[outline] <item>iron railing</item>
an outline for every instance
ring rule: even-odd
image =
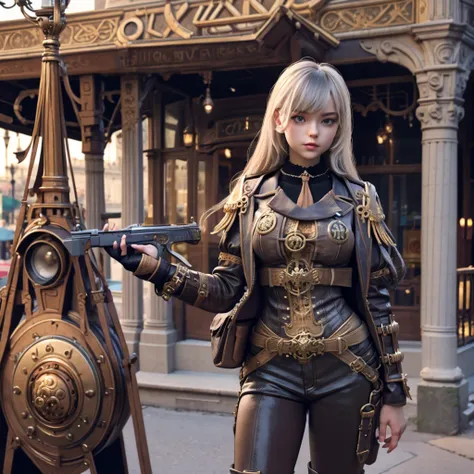
[[[465,268],[457,268],[457,324],[458,346],[463,346],[474,341],[474,267],[472,266]]]

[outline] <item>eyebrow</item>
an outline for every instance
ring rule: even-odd
[[[336,116],[336,117],[338,116],[337,112],[329,112],[322,114],[323,117],[330,116]]]

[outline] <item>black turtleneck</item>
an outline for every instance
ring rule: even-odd
[[[299,176],[306,170],[311,175],[316,177],[310,178],[309,183],[314,203],[318,201],[332,189],[331,171],[328,168],[328,164],[326,156],[322,156],[320,162],[316,165],[307,168],[291,163],[288,158],[281,169],[284,172],[292,175]],[[302,179],[297,177],[289,177],[280,172],[279,181],[279,185],[288,197],[296,203],[302,188]],[[321,176],[317,176],[325,172],[327,169],[328,171]]]

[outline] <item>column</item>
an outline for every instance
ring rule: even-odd
[[[81,109],[80,116],[83,128],[82,146],[82,150],[85,156],[86,200],[86,219],[87,227],[92,229],[97,228],[102,228],[103,224],[101,216],[105,211],[104,168],[104,162],[103,162],[105,143],[103,118],[103,100],[101,96],[101,88],[94,76],[90,75],[80,76],[80,87]]]
[[[467,421],[463,413],[468,404],[468,385],[458,364],[457,347],[457,232],[458,210],[457,202],[458,188],[458,126],[464,115],[463,96],[469,73],[469,62],[462,63],[464,53],[468,52],[468,45],[463,44],[447,29],[442,37],[433,38],[433,33],[421,27],[417,32],[417,37],[425,51],[425,68],[416,74],[419,91],[419,106],[416,113],[422,127],[422,244],[421,318],[422,336],[422,380],[417,393],[418,409],[417,424],[420,431],[449,434],[456,433],[465,428]]]
[[[142,371],[158,373],[169,373],[175,371],[175,345],[177,341],[177,332],[174,328],[172,317],[172,301],[166,302],[155,294],[154,285],[150,284],[149,299],[147,303],[144,326],[140,341],[140,367]],[[146,222],[150,225],[163,223],[163,213],[164,165],[161,153],[163,136],[164,110],[162,103],[162,92],[156,89],[153,93],[153,104],[152,115],[149,119],[149,142],[147,147],[149,204],[148,214]]]
[[[417,392],[418,412],[417,421],[419,430],[434,433],[453,434],[463,429],[466,420],[463,412],[467,406],[468,387],[457,360],[456,269],[457,192],[457,143],[458,125],[463,116],[463,94],[473,61],[472,45],[464,35],[465,27],[448,23],[433,25],[427,23],[413,27],[414,36],[406,35],[398,37],[361,40],[362,48],[377,55],[380,60],[398,63],[406,67],[416,76],[419,92],[417,115],[422,128],[422,253],[421,298],[422,354],[421,382]]]
[[[138,75],[121,76],[121,103],[122,125],[122,224],[123,228],[132,224],[143,224],[143,208],[144,204],[143,193],[143,154],[142,123],[140,109],[140,79]],[[120,319],[129,350],[138,354],[139,344],[139,337],[142,329],[143,319],[143,282],[124,269],[122,279],[122,310]]]

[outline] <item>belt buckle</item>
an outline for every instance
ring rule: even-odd
[[[358,357],[349,364],[351,369],[355,372],[359,373],[360,372],[365,368],[366,364],[364,360],[360,357]]]
[[[342,337],[338,336],[337,339],[338,355],[340,355],[348,349],[348,345],[346,341]]]

